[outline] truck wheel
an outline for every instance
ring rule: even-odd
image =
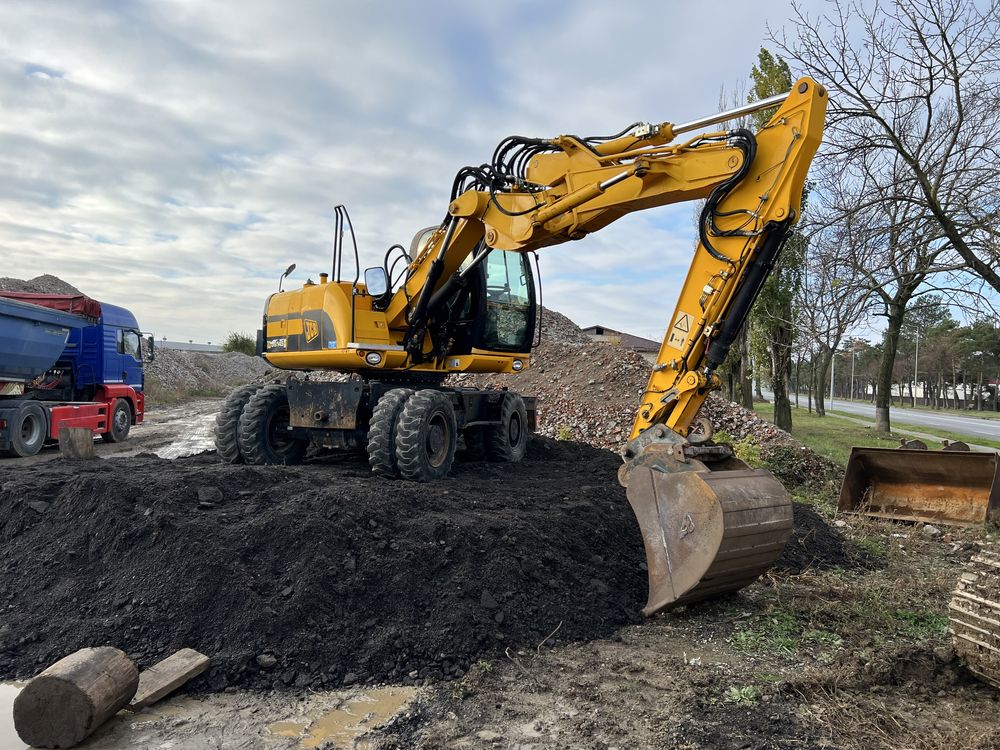
[[[457,442],[457,422],[450,397],[445,393],[431,389],[424,389],[416,392],[407,400],[399,416],[395,443],[397,464],[401,476],[405,479],[421,482],[440,479],[447,475],[453,463]]]
[[[239,447],[245,463],[254,465],[275,464],[290,465],[300,463],[307,449],[307,442],[287,435],[290,416],[286,386],[278,384],[272,384],[263,387],[252,396],[243,410],[239,422]]]
[[[370,465],[374,474],[385,477],[394,478],[399,476],[396,454],[396,447],[397,428],[399,417],[407,400],[414,393],[413,389],[397,388],[386,392],[379,399],[373,411],[369,424],[367,447]]]
[[[132,412],[126,399],[119,398],[115,400],[110,417],[110,427],[109,431],[101,434],[102,441],[112,443],[117,443],[125,441],[129,435],[132,418]]]
[[[529,436],[526,406],[521,396],[508,391],[503,398],[500,423],[492,426],[488,429],[486,442],[487,454],[490,460],[500,462],[520,462],[524,456]]]
[[[239,444],[239,423],[243,410],[253,395],[262,387],[259,383],[240,387],[230,393],[224,402],[216,418],[214,442],[219,457],[226,463],[234,464],[243,463],[243,458]]]
[[[30,402],[24,402],[9,423],[10,447],[7,452],[10,456],[27,457],[35,455],[41,450],[48,433],[48,420],[45,410],[38,404]]]

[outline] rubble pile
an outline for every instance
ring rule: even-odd
[[[160,348],[155,349],[155,359],[145,364],[147,385],[155,400],[157,393],[221,395],[234,387],[261,379],[273,370],[263,359],[236,352],[212,353],[192,352]]]
[[[454,384],[481,387],[504,387],[538,398],[538,433],[549,437],[582,441],[592,445],[617,451],[628,437],[635,409],[649,376],[650,364],[635,352],[614,344],[595,341],[587,336],[571,320],[556,312],[544,309],[541,344],[533,350],[531,367],[518,375],[458,375],[451,380]]]
[[[26,280],[9,277],[0,277],[0,291],[6,291],[41,294],[61,294],[78,295],[83,294],[80,290],[55,276],[49,274],[45,274]]]
[[[548,437],[580,441],[618,452],[628,438],[636,410],[648,380],[651,364],[636,353],[619,345],[590,339],[568,318],[554,311],[544,310],[541,344],[533,351],[531,368],[517,375],[458,375],[451,380],[456,384],[483,387],[504,387],[538,398],[538,433]],[[702,415],[707,416],[717,430],[722,430],[737,441],[748,440],[760,446],[760,457],[771,466],[782,480],[794,485],[838,477],[840,470],[831,462],[802,445],[790,435],[752,412],[717,395],[711,395],[702,408]]]

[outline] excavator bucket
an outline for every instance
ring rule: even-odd
[[[842,486],[838,507],[841,512],[856,513],[881,518],[967,526],[1000,521],[1000,480],[998,476],[998,453],[992,452],[937,451],[853,447]]]
[[[628,478],[627,497],[639,523],[647,558],[649,585],[648,602],[642,613],[651,615],[663,610],[743,588],[767,570],[782,552],[793,526],[791,500],[782,485],[767,471],[746,468],[737,470],[664,472],[654,467],[636,466]]]

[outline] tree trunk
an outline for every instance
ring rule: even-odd
[[[750,365],[749,346],[749,331],[745,325],[739,337],[738,351],[740,352],[739,367],[739,403],[749,410],[753,410],[753,373]]]
[[[771,356],[771,381],[774,398],[774,425],[790,433],[792,428],[791,404],[788,392],[788,385],[791,375],[791,361],[793,332],[790,327],[780,324],[771,326],[770,352]],[[792,318],[789,310],[786,320]]]
[[[879,369],[875,409],[876,420],[875,425],[876,432],[883,433],[890,433],[890,412],[893,371],[904,314],[905,307],[898,304],[890,305],[887,327],[884,337],[882,358]]]
[[[136,692],[139,676],[137,666],[121,651],[111,647],[84,648],[58,661],[30,681],[15,699],[13,709],[14,726],[19,736],[28,744],[52,748],[69,748],[79,743],[128,703]]]
[[[819,359],[818,368],[816,373],[817,377],[815,400],[816,408],[816,412],[818,416],[825,416],[825,386],[828,381],[827,375],[829,370],[830,358],[829,353],[824,351],[819,354]]]
[[[801,378],[800,380],[801,364],[801,353],[799,353],[796,358],[794,390],[795,392],[795,407],[799,408],[800,404],[799,399]]]
[[[809,376],[809,381],[807,390],[808,402],[808,410],[811,414],[813,410],[813,394],[815,378],[815,358],[813,355],[810,359]]]
[[[983,372],[982,367],[979,374],[978,385],[976,394],[977,408],[978,413],[983,411],[983,401],[982,397],[983,385]]]

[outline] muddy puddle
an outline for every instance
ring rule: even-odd
[[[357,738],[373,728],[381,725],[409,704],[416,693],[416,689],[396,686],[374,689],[346,697],[340,706],[330,709],[314,709],[297,718],[273,723],[268,728],[272,735],[299,740],[298,747],[308,750],[331,745],[337,747],[366,748],[365,743],[356,743]]]
[[[317,748],[348,748],[363,750],[367,745],[360,737],[406,709],[418,693],[417,687],[387,686],[366,689],[323,692],[302,696],[244,692],[197,696],[180,695],[135,714],[123,711],[99,729],[79,747],[83,750],[121,750],[150,747],[193,750],[216,746],[273,750],[313,750]],[[0,682],[0,750],[29,750],[14,731],[12,717],[13,702],[22,685]]]
[[[0,750],[23,750],[27,747],[18,737],[13,725],[13,703],[22,685],[7,683],[0,683]]]

